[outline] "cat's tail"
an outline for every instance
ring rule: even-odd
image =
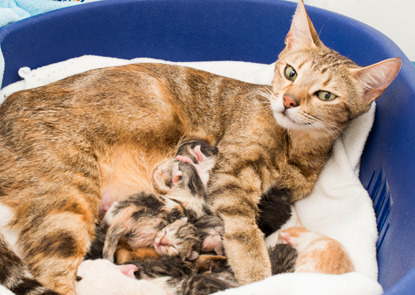
[[[42,285],[42,284],[33,277],[28,268],[18,256],[14,252],[1,233],[0,234],[0,284],[8,289],[17,295],[59,295],[59,294]]]

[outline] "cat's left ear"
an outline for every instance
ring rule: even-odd
[[[363,84],[364,92],[364,97],[367,102],[370,103],[380,97],[385,90],[387,88],[397,75],[401,67],[402,62],[400,58],[391,58],[366,67],[359,68],[355,69],[350,69],[355,78]]]
[[[304,5],[303,0],[300,0],[293,18],[290,30],[285,39],[285,43],[288,48],[298,48],[313,47],[323,45],[307,13]]]

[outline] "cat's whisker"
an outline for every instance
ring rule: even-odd
[[[335,125],[329,122],[324,121],[321,119],[317,117],[311,115],[307,113],[302,113],[303,117],[307,122],[305,123],[311,124],[318,129],[324,131],[328,136],[336,138],[341,134],[343,133],[342,129]]]
[[[262,89],[258,90],[254,93],[266,99],[270,102],[276,99],[276,97],[274,93],[271,89]]]

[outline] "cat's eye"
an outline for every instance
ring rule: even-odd
[[[329,101],[334,100],[337,96],[327,91],[317,91],[315,94],[320,100],[325,101]]]
[[[284,72],[285,76],[288,80],[293,81],[297,78],[297,73],[294,68],[290,65],[287,65],[285,68]]]

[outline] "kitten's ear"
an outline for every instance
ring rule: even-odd
[[[288,48],[297,48],[312,47],[322,45],[317,33],[307,13],[304,5],[303,0],[300,0],[293,18],[290,30],[286,37],[285,43]]]
[[[367,102],[370,103],[380,97],[385,90],[387,88],[397,75],[401,67],[402,62],[400,58],[392,58],[377,63],[369,66],[356,69],[352,69],[351,71],[355,78],[363,84],[364,90],[364,97]]]
[[[188,217],[186,216],[182,217],[179,219],[185,222],[189,221],[188,220]]]
[[[191,261],[196,260],[199,256],[198,252],[197,252],[193,250],[190,254],[188,258],[187,256],[187,260]]]
[[[283,231],[279,233],[280,237],[288,244],[291,244],[291,235],[288,233]]]
[[[205,160],[205,156],[204,155],[201,151],[201,147],[202,146],[198,145],[194,148],[194,151],[196,155],[198,162],[203,162]]]
[[[176,171],[178,172],[174,173],[172,180],[172,184],[174,185],[180,182],[182,179],[183,172],[181,171]]]

